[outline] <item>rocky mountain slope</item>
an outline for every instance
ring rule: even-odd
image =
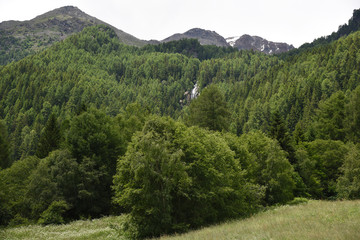
[[[214,45],[222,47],[226,47],[229,46],[224,37],[223,37],[214,31],[211,31],[198,28],[193,28],[184,33],[180,34],[180,33],[175,34],[161,41],[162,42],[166,42],[175,41],[186,38],[191,39],[191,38],[198,39],[201,45]]]
[[[194,28],[182,34],[178,33],[171,36],[161,41],[161,42],[165,42],[176,41],[182,39],[189,39],[193,38],[198,40],[201,45],[214,45],[222,47],[234,47],[240,50],[248,50],[252,49],[258,51],[268,54],[274,54],[279,53],[286,52],[294,48],[293,46],[286,43],[280,43],[269,41],[257,36],[243,35],[240,37],[230,37],[226,39],[214,31],[211,31],[198,28]]]
[[[245,49],[247,50],[252,49],[269,54],[279,53],[288,51],[295,47],[284,43],[275,43],[259,37],[255,36],[244,35],[240,37],[234,37],[226,39],[214,31],[211,31],[198,28],[191,29],[184,33],[177,33],[161,41],[154,40],[148,41],[141,40],[102,21],[85,13],[76,7],[70,6],[66,6],[51,11],[36,17],[34,19],[26,21],[7,21],[0,23],[0,65],[5,65],[13,61],[19,60],[30,54],[37,52],[55,43],[64,39],[70,35],[81,31],[86,27],[103,24],[112,28],[116,33],[121,42],[128,45],[141,46],[148,44],[157,44],[184,39],[197,39],[201,45],[214,45],[222,47],[227,47],[232,46],[240,50]]]
[[[292,49],[294,49],[294,46],[286,43],[281,43],[269,41],[260,37],[256,36],[251,36],[246,34],[239,37],[232,37],[226,38],[226,40],[231,46],[236,48],[240,50],[248,50],[252,49],[255,50],[268,54],[274,54],[286,52]]]
[[[64,39],[71,34],[79,32],[86,27],[95,25],[104,24],[114,29],[121,42],[129,45],[142,46],[146,44],[146,41],[143,41],[100,20],[85,13],[76,7],[70,6],[66,6],[51,11],[36,17],[34,19],[27,21],[7,21],[0,23],[0,64],[5,64],[15,60],[19,60],[27,55],[45,48],[51,45],[55,42],[60,41]]]

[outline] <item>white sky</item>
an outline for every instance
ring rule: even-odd
[[[7,20],[29,20],[39,15],[56,8],[68,5],[76,6],[86,13],[110,24],[138,38],[147,40],[154,39],[161,40],[175,33],[182,33],[192,28],[197,27],[215,31],[224,37],[239,36],[243,34],[257,35],[271,41],[286,42],[297,47],[306,42],[310,42],[316,38],[330,34],[338,29],[338,26],[348,22],[354,9],[360,9],[360,0],[224,0],[90,0],[0,0],[0,22]]]

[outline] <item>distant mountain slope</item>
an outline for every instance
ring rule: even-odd
[[[4,65],[12,61],[21,59],[29,54],[43,49],[51,45],[55,42],[60,41],[72,34],[82,31],[85,27],[103,24],[111,27],[116,33],[120,41],[128,45],[142,46],[146,44],[146,41],[143,41],[100,20],[85,13],[76,7],[70,6],[66,6],[51,11],[36,17],[34,19],[27,21],[7,21],[0,23],[0,64]]]
[[[227,47],[231,46],[240,50],[248,50],[252,49],[268,54],[272,54],[286,52],[294,48],[293,46],[286,43],[280,43],[272,42],[257,36],[243,35],[240,37],[230,37],[226,39],[214,31],[205,30],[200,28],[194,28],[182,34],[178,33],[173,35],[161,41],[161,42],[165,42],[176,41],[183,39],[197,39],[201,45],[214,45],[222,47]]]
[[[360,9],[356,9],[353,11],[353,15],[349,20],[347,24],[341,25],[339,26],[338,31],[334,32],[330,35],[321,37],[316,39],[312,42],[310,43],[306,43],[299,47],[299,51],[300,50],[306,49],[332,42],[342,37],[347,36],[352,33],[360,30]]]
[[[275,54],[290,51],[288,50],[294,49],[294,46],[286,43],[281,43],[269,41],[260,37],[256,36],[251,36],[246,34],[239,37],[234,37],[226,38],[227,42],[232,46],[240,50],[249,50],[251,49],[259,51],[268,54]]]
[[[166,42],[175,41],[183,39],[198,39],[201,45],[214,45],[222,47],[224,47],[231,46],[226,42],[225,38],[220,35],[214,31],[205,30],[200,28],[193,28],[184,33],[180,34],[180,33],[175,34],[161,41],[162,42]]]

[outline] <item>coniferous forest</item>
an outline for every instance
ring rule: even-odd
[[[282,55],[266,55],[260,52],[200,45],[197,40],[189,39],[141,47],[128,46],[120,43],[113,29],[103,25],[88,28],[40,52],[0,67],[0,226],[14,226],[32,224],[57,224],[79,219],[89,219],[109,215],[127,214],[127,220],[123,227],[129,238],[144,238],[182,232],[231,219],[247,217],[265,207],[290,202],[297,198],[320,199],[360,199],[360,39],[358,9],[353,18],[336,33]]]

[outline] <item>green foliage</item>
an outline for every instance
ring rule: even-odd
[[[190,125],[196,125],[211,130],[218,131],[227,130],[229,126],[230,118],[230,113],[228,109],[223,95],[220,90],[214,85],[210,85],[201,92],[200,96],[193,100],[192,101],[189,107],[189,113],[185,121]]]
[[[342,198],[358,198],[357,162],[358,149],[346,141],[359,142],[360,105],[359,66],[360,33],[356,32],[329,44],[303,51],[284,59],[251,51],[231,51],[227,49],[199,46],[197,41],[189,40],[139,48],[121,45],[112,29],[102,26],[87,29],[42,52],[0,68],[0,116],[3,120],[0,124],[1,169],[0,174],[0,224],[35,222],[53,218],[58,222],[81,218],[92,218],[111,213],[130,212],[127,228],[133,237],[155,236],[189,229],[251,214],[262,204],[267,205],[290,202],[294,196],[331,199],[337,195]],[[201,95],[191,100],[190,92],[196,82]],[[66,201],[67,207],[54,208],[59,201]],[[184,119],[189,127],[170,119]],[[111,202],[112,196],[119,206],[115,211]]]
[[[27,185],[26,199],[29,203],[29,206],[31,210],[31,214],[29,217],[37,220],[46,209],[48,209],[53,202],[62,199],[68,202],[73,209],[79,207],[78,198],[78,185],[87,179],[80,179],[79,167],[76,161],[67,150],[57,150],[50,153],[49,156],[41,160],[35,171],[29,176],[29,182]],[[74,211],[76,214],[76,210],[70,209],[69,217],[74,217]]]
[[[333,198],[336,194],[336,182],[340,174],[340,168],[343,164],[345,156],[348,150],[345,144],[341,141],[325,140],[318,139],[312,142],[304,143],[303,146],[298,149],[297,153],[299,174],[303,179],[308,189],[308,193],[314,198]]]
[[[292,138],[288,132],[287,128],[283,119],[282,119],[279,111],[275,111],[271,116],[270,123],[270,128],[269,133],[271,138],[275,139],[278,141],[280,146],[284,151],[288,153],[288,159],[289,159],[291,163],[295,163],[295,150],[293,146]]]
[[[181,155],[183,154],[181,150],[176,150],[171,147],[171,131],[170,126],[165,126],[166,122],[160,118],[149,122],[144,127],[143,134],[138,134],[133,139],[124,158],[120,159],[118,165],[118,171],[114,180],[116,196],[116,202],[130,211],[131,214],[130,223],[134,225],[136,232],[133,232],[134,236],[141,238],[152,235],[157,236],[164,233],[169,233],[173,227],[173,220],[171,214],[176,209],[172,209],[173,194],[177,191],[181,191],[189,185],[190,180],[185,171],[185,166],[180,160]],[[129,225],[127,229],[129,232]]]
[[[65,201],[61,200],[60,201],[56,201],[52,202],[48,208],[41,214],[41,217],[38,222],[40,224],[46,225],[51,224],[60,224],[64,223],[63,214],[69,207]]]
[[[325,101],[320,102],[319,107],[317,111],[315,124],[314,128],[316,129],[316,138],[322,139],[339,140],[344,141],[345,137],[345,128],[344,124],[345,116],[345,97],[342,90],[331,95],[331,97]]]
[[[114,169],[116,164],[116,158],[126,150],[121,147],[120,127],[111,118],[101,111],[94,109],[92,109],[73,118],[70,125],[70,128],[67,134],[67,144],[74,157],[75,157],[80,163],[83,157],[87,157],[96,159],[99,168],[104,165],[110,173],[114,173]]]
[[[69,149],[79,165],[80,176],[86,180],[81,182],[79,193],[82,200],[82,207],[79,206],[81,212],[86,211],[95,215],[99,215],[103,213],[109,213],[110,209],[111,192],[110,187],[112,181],[112,177],[115,173],[116,169],[116,161],[119,156],[125,152],[124,145],[120,133],[121,131],[119,125],[111,118],[99,110],[92,109],[79,115],[72,119],[69,130],[67,134],[67,144]]]
[[[141,238],[182,231],[234,217],[245,216],[256,209],[262,197],[261,188],[251,184],[246,184],[239,163],[234,159],[234,155],[225,142],[218,134],[208,132],[197,127],[188,128],[169,119],[155,117],[146,122],[142,132],[138,133],[132,140],[125,156],[118,161],[117,173],[114,178],[115,202],[125,208],[130,212],[129,222],[125,227],[132,238]]]
[[[330,35],[316,39],[311,43],[306,43],[301,46],[300,46],[299,50],[303,50],[318,46],[319,46],[330,43],[340,38],[348,35],[352,33],[360,30],[360,9],[356,9],[353,11],[353,15],[352,17],[348,22],[347,24],[341,25],[339,26],[338,31],[334,32]]]
[[[6,126],[2,120],[0,120],[0,169],[2,168],[4,169],[10,166],[10,149],[8,136]]]
[[[358,86],[351,94],[349,98],[349,101],[347,102],[345,107],[346,117],[344,121],[344,127],[347,133],[347,138],[351,141],[356,142],[354,143],[359,142],[360,138],[360,86]]]
[[[360,151],[359,146],[353,145],[355,144],[350,144],[348,153],[346,154],[343,165],[340,169],[342,174],[337,180],[337,185],[336,189],[339,198],[344,199],[360,199]]]
[[[30,214],[31,210],[27,201],[26,197],[27,185],[29,181],[29,177],[36,168],[38,164],[39,159],[35,157],[27,157],[14,163],[8,168],[0,171],[0,210],[2,214],[0,220],[1,225],[7,225],[10,220],[14,218],[19,220],[14,220],[13,223],[20,221],[19,219],[26,219]]]
[[[146,45],[142,50],[151,51],[161,52],[168,53],[179,53],[185,55],[189,57],[194,57],[200,60],[204,60],[214,58],[218,58],[225,57],[227,54],[239,51],[235,48],[229,47],[218,47],[211,45],[201,45],[197,39],[182,39],[178,41],[173,41],[165,43],[161,43],[156,45]]]
[[[40,137],[36,154],[39,158],[43,158],[47,156],[51,151],[55,150],[59,147],[61,138],[60,127],[57,122],[56,116],[53,114],[51,114],[46,124],[43,132],[41,136]]]
[[[295,176],[293,168],[286,157],[286,153],[281,149],[277,142],[267,137],[262,132],[251,132],[251,133],[242,135],[240,138],[242,143],[248,151],[250,156],[249,164],[247,168],[247,177],[249,180],[266,188],[265,203],[271,204],[280,203],[285,203],[293,199],[293,192],[295,188],[295,183],[294,178]]]

